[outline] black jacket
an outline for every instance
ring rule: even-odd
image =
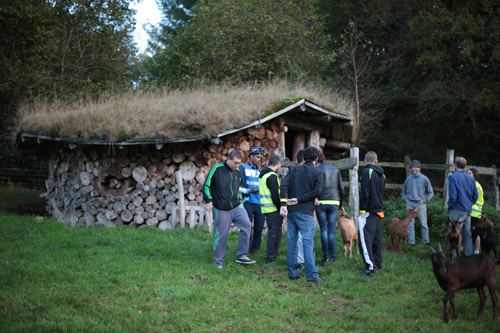
[[[343,206],[344,191],[342,181],[340,170],[335,166],[327,162],[325,162],[316,167],[320,170],[325,174],[323,189],[318,199],[321,200],[336,200],[340,202],[339,208]]]
[[[233,170],[228,166],[226,161],[224,162],[215,164],[211,169],[205,181],[202,192],[204,201],[206,203],[212,202],[214,207],[221,210],[230,210],[239,206],[240,205],[239,188],[241,181],[240,171],[238,169]]]
[[[385,185],[385,177],[383,168],[379,166],[371,164],[367,164],[361,175],[361,179],[360,202],[359,200],[360,207],[360,211],[372,212],[373,213],[378,213],[383,211],[383,196]]]
[[[269,189],[271,193],[271,198],[273,203],[278,209],[279,210],[281,205],[280,202],[280,198],[279,191],[280,189],[278,185],[278,179],[275,175],[271,175],[267,178],[266,183],[266,185]],[[260,178],[261,178],[266,174],[270,172],[274,172],[271,168],[265,167],[265,168],[261,170],[259,177]]]
[[[280,191],[281,198],[284,199],[297,198],[299,203],[296,205],[287,206],[289,213],[299,212],[310,215],[314,215],[315,205],[315,200],[319,195],[323,189],[324,173],[317,169],[312,162],[308,162],[302,165],[299,165],[289,170],[287,175],[281,184]],[[286,205],[286,202],[282,202],[281,205]]]

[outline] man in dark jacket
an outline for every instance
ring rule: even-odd
[[[223,261],[226,249],[227,239],[230,229],[232,223],[240,229],[236,262],[242,264],[252,264],[256,262],[247,257],[248,252],[251,226],[247,213],[240,203],[239,194],[238,190],[241,183],[241,178],[239,170],[237,169],[241,162],[243,156],[241,152],[237,150],[233,150],[228,155],[228,159],[223,163],[217,163],[211,169],[205,181],[202,193],[207,211],[212,211],[214,222],[213,261],[219,268],[223,268]]]
[[[273,155],[269,158],[268,167],[261,170],[259,180],[260,202],[260,208],[266,219],[267,220],[268,230],[266,262],[273,262],[277,259],[282,237],[282,224],[283,218],[280,214],[280,182],[277,172],[281,167],[281,158],[277,155]]]
[[[378,163],[377,154],[372,151],[368,151],[365,156],[366,166],[361,175],[360,206],[360,215],[358,219],[359,225],[359,241],[361,248],[361,254],[366,267],[360,272],[364,275],[370,275],[375,274],[374,268],[382,270],[382,243],[381,220],[384,216],[383,209],[383,195],[385,187],[385,177],[383,168],[376,165]]]
[[[324,174],[315,167],[314,163],[316,163],[320,153],[317,147],[311,146],[304,150],[304,156],[305,164],[292,168],[289,172],[289,181],[285,186],[282,184],[280,192],[282,200],[281,214],[288,216],[287,245],[287,257],[288,275],[291,280],[300,278],[297,268],[297,248],[296,244],[298,231],[302,236],[303,240],[304,258],[304,265],[307,281],[317,283],[325,281],[319,276],[317,267],[315,265],[314,245],[315,225],[313,216],[315,207],[315,200],[321,192],[323,187]],[[286,205],[283,199],[287,200]]]
[[[479,196],[474,179],[465,173],[464,169],[467,165],[467,162],[465,158],[457,156],[455,159],[454,164],[456,172],[448,177],[449,184],[448,188],[449,198],[448,203],[450,220],[455,221],[460,221],[460,229],[462,236],[462,242],[465,256],[468,256],[473,254],[472,240],[470,230],[472,205],[477,201]]]
[[[336,262],[336,243],[335,234],[338,212],[342,207],[344,192],[340,170],[333,165],[327,162],[324,154],[321,154],[318,160],[319,165],[317,168],[324,173],[324,182],[323,189],[317,201],[316,213],[320,230],[323,258],[321,264],[325,264],[329,261]]]

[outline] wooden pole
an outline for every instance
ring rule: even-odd
[[[183,184],[182,171],[177,171],[176,173],[177,187],[179,198],[179,209],[180,227],[183,228],[185,227],[185,214],[184,193],[184,189]]]
[[[493,188],[495,195],[495,207],[497,211],[500,210],[500,198],[499,187],[498,178],[497,169],[495,165],[492,165],[491,168],[494,169],[493,184]]]
[[[355,159],[355,163],[353,167],[349,171],[349,204],[351,208],[351,215],[354,219],[357,226],[359,211],[359,185],[358,181],[359,177],[358,178],[359,160],[359,147],[354,147],[350,149],[350,157]]]
[[[409,155],[405,155],[405,162],[404,160],[405,166],[406,178],[408,178],[411,174],[410,165],[411,167],[411,157]]]
[[[447,153],[445,165],[445,176],[443,188],[443,209],[447,211],[448,207],[447,202],[449,198],[448,185],[449,185],[448,180],[449,175],[455,171],[451,168],[453,168],[454,162],[454,150],[447,150]]]

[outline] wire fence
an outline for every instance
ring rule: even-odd
[[[48,176],[48,170],[44,170],[40,169],[36,170],[16,169],[11,168],[9,169],[0,169],[0,188],[21,188],[39,190],[45,190],[45,181]]]

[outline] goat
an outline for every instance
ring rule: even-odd
[[[462,246],[462,237],[460,231],[460,221],[454,221],[450,220],[448,225],[440,232],[443,233],[446,231],[446,248],[444,252],[445,253],[449,252],[452,259],[458,258],[460,255],[460,250]],[[456,258],[453,251],[454,248],[456,250]]]
[[[441,249],[441,244],[439,244],[439,251],[435,251],[430,245],[431,253],[422,250],[432,261],[433,271],[439,285],[447,293],[443,299],[444,307],[444,314],[443,319],[446,324],[449,320],[449,315],[447,303],[449,299],[453,312],[453,318],[456,319],[458,314],[456,309],[455,300],[455,294],[458,290],[465,289],[476,288],[478,292],[480,301],[477,316],[481,315],[484,309],[486,298],[484,291],[484,286],[487,285],[492,300],[493,310],[493,320],[498,315],[497,311],[496,278],[496,273],[500,264],[500,260],[495,262],[488,256],[483,254],[468,256],[455,260],[446,260],[444,252]]]
[[[405,243],[404,253],[407,254],[407,245],[408,229],[409,225],[414,218],[419,217],[418,209],[407,209],[407,214],[401,221],[397,218],[391,218],[389,226],[389,232],[391,240],[392,247],[396,253],[396,250],[401,253],[400,241],[404,239]],[[396,240],[396,246],[394,246],[394,240]]]
[[[340,231],[343,242],[344,250],[344,255],[347,256],[347,244],[349,244],[349,250],[350,256],[352,259],[352,243],[355,243],[356,250],[359,255],[358,243],[358,239],[357,228],[354,220],[350,219],[346,219],[345,214],[346,213],[338,212],[337,224]]]
[[[498,259],[498,254],[496,246],[497,242],[497,236],[493,228],[493,224],[491,220],[485,216],[482,216],[480,221],[481,222],[475,225],[471,225],[471,232],[473,244],[477,241],[480,245],[482,252],[489,255],[491,250],[493,250],[496,259]]]

